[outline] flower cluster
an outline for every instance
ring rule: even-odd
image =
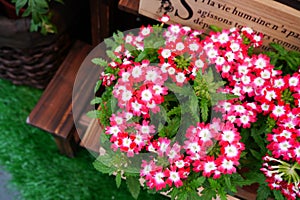
[[[160,26],[142,26],[137,34],[119,35],[119,42],[110,45],[113,51],[108,52],[112,61],[108,63],[101,63],[105,68],[100,77],[102,83],[107,89],[103,95],[102,104],[106,105],[114,98],[117,105],[113,112],[109,112],[103,107],[97,112],[110,113],[105,116],[108,121],[105,125],[105,132],[111,144],[111,149],[125,153],[129,158],[144,154],[149,155],[141,160],[141,169],[139,174],[146,182],[146,186],[157,191],[174,187],[179,189],[191,177],[206,177],[210,180],[217,179],[237,173],[240,166],[243,152],[248,146],[242,142],[242,134],[251,129],[258,122],[260,117],[267,121],[269,130],[264,139],[268,145],[265,157],[260,159],[264,162],[261,171],[266,175],[266,181],[271,189],[279,190],[289,199],[300,197],[299,186],[300,144],[300,99],[300,71],[285,75],[271,64],[269,57],[263,54],[253,54],[249,50],[262,44],[262,35],[256,33],[250,28],[224,30],[220,32],[213,32],[208,36],[204,37],[201,33],[190,28],[176,24],[168,26],[165,30]],[[207,88],[214,83],[200,84],[194,84],[200,77],[204,78],[206,73],[210,73],[212,69],[219,74],[224,84],[217,88]],[[214,103],[208,102],[213,100],[213,94],[227,96],[218,100]],[[223,117],[216,117],[209,115],[208,109],[218,113]],[[187,92],[188,88],[194,88],[193,95]],[[212,118],[203,117],[205,112]],[[178,97],[185,99],[184,104]],[[200,109],[200,113],[195,113],[196,109]]]
[[[270,62],[270,58],[263,54],[248,56],[244,49],[237,40],[226,33],[223,32],[218,34],[214,34],[207,40],[203,42],[208,56],[216,66],[222,77],[227,79],[229,83],[226,88],[226,92],[240,96],[238,98],[221,102],[216,109],[222,113],[224,118],[232,122],[238,127],[249,128],[251,124],[257,121],[257,116],[261,114],[270,118],[275,124],[271,132],[266,138],[269,143],[267,146],[270,156],[287,161],[292,166],[299,166],[300,144],[299,138],[300,136],[300,110],[299,106],[300,78],[299,71],[293,74],[283,75],[280,70],[275,70],[273,65]],[[292,181],[281,177],[289,175],[285,173],[272,172],[272,165],[270,171],[265,168],[261,169],[267,177],[267,181],[272,189],[281,190],[284,195],[289,199],[295,199],[297,194],[300,198],[299,187],[299,175],[294,172],[295,179]],[[251,34],[251,29],[241,29],[245,35]],[[237,47],[235,52],[231,51],[226,50],[234,45]],[[265,159],[265,167],[270,159]],[[275,174],[277,178],[274,178]]]

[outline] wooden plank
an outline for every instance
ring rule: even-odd
[[[74,127],[72,112],[72,91],[77,72],[82,62],[91,49],[90,45],[77,41],[72,47],[68,55],[49,84],[42,95],[39,101],[28,117],[27,122],[32,125],[42,129],[58,137],[67,138],[70,132]]]
[[[118,5],[119,9],[127,12],[130,13],[137,15],[139,14],[138,12],[140,0],[120,0]]]
[[[250,1],[246,0],[233,0],[229,1],[223,0],[203,0],[199,1],[193,0],[178,0],[166,1],[170,4],[161,9],[161,1],[149,0],[140,0],[139,13],[146,16],[157,20],[162,14],[167,13],[171,18],[170,23],[177,23],[190,26],[195,29],[206,30],[208,29],[209,25],[216,25],[222,28],[229,28],[236,27],[240,28],[246,26],[253,28],[256,31],[264,34],[264,44],[261,50],[269,50],[269,45],[268,44],[272,42],[280,44],[286,48],[291,50],[300,51],[300,26],[298,25],[300,20],[300,11],[288,6],[273,0],[254,0]]]
[[[104,40],[104,38],[108,37],[109,35],[109,6],[106,0],[90,0],[90,4],[91,22],[91,30],[92,42],[93,46],[95,46]]]

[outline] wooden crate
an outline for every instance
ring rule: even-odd
[[[300,28],[299,24],[300,18],[300,11],[284,4],[273,0],[233,0],[229,1],[225,0],[140,0],[139,5],[139,13],[146,16],[157,20],[162,14],[168,14],[171,18],[170,23],[178,23],[183,25],[187,25],[195,29],[207,30],[210,25],[215,25],[221,28],[230,28],[235,27],[239,28],[246,26],[253,28],[256,32],[260,32],[264,34],[264,45],[260,48],[263,50],[268,50],[269,48],[268,44],[273,42],[281,45],[290,50],[300,51]],[[295,1],[297,6],[300,3],[299,1]]]

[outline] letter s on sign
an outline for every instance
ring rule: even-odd
[[[178,9],[177,8],[174,15],[182,19],[183,20],[187,20],[191,19],[193,15],[193,11],[189,5],[186,1],[187,0],[180,0],[181,3],[183,7],[187,10],[188,14],[188,15],[187,17],[183,17],[179,15]]]

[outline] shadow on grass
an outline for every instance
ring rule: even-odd
[[[127,190],[125,182],[122,183],[119,189],[116,187],[114,177],[101,174],[93,168],[92,163],[95,159],[85,149],[81,149],[75,159],[68,158],[59,154],[54,142],[50,135],[39,129],[26,124],[26,118],[37,102],[43,91],[37,89],[25,86],[17,86],[12,84],[8,81],[0,79],[0,165],[12,175],[11,182],[19,192],[22,199],[35,200],[59,199],[66,200],[68,199],[73,200],[108,200],[112,199],[121,200],[128,200],[133,199]],[[158,195],[149,194],[143,190],[138,199],[156,200],[169,198]]]

